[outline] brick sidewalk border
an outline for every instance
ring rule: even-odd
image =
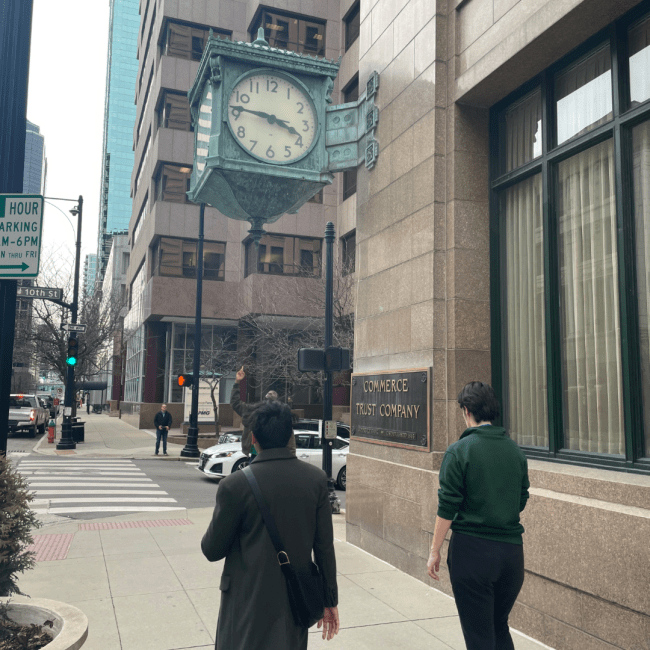
[[[79,530],[83,531],[119,529],[155,527],[185,525],[190,525],[194,522],[188,519],[175,519],[171,520],[161,520],[139,521],[89,523],[83,524],[79,524]]]
[[[34,542],[29,546],[27,550],[33,552],[35,561],[49,561],[66,559],[71,544],[74,537],[74,533],[70,534],[35,535],[33,538]]]

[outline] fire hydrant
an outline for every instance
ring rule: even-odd
[[[50,419],[48,425],[48,443],[54,443],[55,439],[55,434],[56,422],[54,419]]]

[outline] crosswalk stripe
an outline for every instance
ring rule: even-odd
[[[90,476],[37,476],[32,480],[45,481],[69,481],[72,483],[80,481],[86,481],[91,480],[95,482],[115,482],[117,478],[111,478]],[[127,480],[131,482],[147,482],[151,483],[153,479],[147,478],[133,477],[123,478],[120,480]]]
[[[70,483],[62,482],[34,482],[29,484],[29,488],[54,487],[105,487],[109,486],[116,487],[145,487],[149,488],[156,487],[161,487],[157,484],[151,483],[142,484],[144,483],[109,483],[109,484],[94,482],[68,482]]]
[[[169,497],[149,497],[145,498],[135,497],[107,497],[85,498],[71,498],[65,497],[63,498],[56,498],[40,501],[48,501],[52,504],[67,503],[107,503],[150,502],[154,503],[167,502],[177,503],[176,499]]]
[[[101,494],[105,495],[112,494],[117,495],[121,494],[156,495],[167,495],[166,491],[140,490],[136,491],[116,490],[37,490],[34,492],[38,495],[82,495],[80,494],[91,495]]]
[[[35,514],[68,514],[98,512],[153,512],[174,511],[185,510],[184,507],[161,506],[157,507],[137,506],[119,506],[86,507],[70,507],[38,509],[34,509]]]
[[[131,461],[58,459],[54,460],[26,460],[17,466],[28,482],[28,487],[35,497],[30,506],[35,514],[57,514],[66,515],[83,514],[100,516],[104,513],[141,512],[154,512],[183,509],[168,504],[177,504],[177,500],[173,498]]]

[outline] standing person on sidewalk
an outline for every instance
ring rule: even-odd
[[[524,581],[523,527],[519,516],[529,497],[529,483],[526,457],[516,443],[510,439],[503,428],[490,424],[499,414],[499,404],[490,385],[475,381],[467,384],[459,393],[457,399],[467,426],[459,440],[449,446],[443,458],[439,476],[438,507],[431,552],[427,565],[428,576],[439,581],[440,550],[448,530],[452,529],[447,561],[452,586],[467,650],[515,650],[508,626],[508,617]]]
[[[308,628],[296,625],[291,609],[286,582],[275,549],[254,494],[244,472],[238,471],[222,479],[219,485],[213,517],[201,544],[202,552],[211,563],[226,558],[220,583],[221,599],[215,646],[216,650],[307,650]],[[326,475],[319,468],[299,460],[286,446],[292,431],[291,411],[287,406],[277,401],[261,403],[252,415],[252,441],[259,453],[246,471],[252,472],[276,526],[290,562],[295,569],[305,571],[311,566],[312,554],[323,579],[325,612],[317,627],[323,627],[322,639],[331,639],[339,630],[338,599],[332,518]]]
[[[159,450],[161,439],[163,444],[163,455],[167,456],[167,439],[169,430],[172,424],[172,416],[167,410],[166,404],[161,404],[161,410],[156,415],[154,419],[154,425],[156,429],[156,438],[155,455],[159,455]]]
[[[251,418],[254,411],[259,404],[255,403],[249,404],[241,401],[240,394],[240,382],[244,380],[245,376],[244,366],[236,373],[236,381],[231,392],[230,403],[234,412],[238,414],[242,419],[243,431],[241,445],[242,443],[242,452],[247,456],[256,456],[255,449],[252,444],[251,427]],[[295,456],[296,448],[295,437],[292,430],[287,446]],[[278,400],[278,395],[276,391],[270,390],[265,396],[265,401],[273,401]]]

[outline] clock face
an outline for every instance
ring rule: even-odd
[[[303,157],[310,151],[317,134],[318,122],[313,102],[304,89],[288,76],[281,76],[272,72],[259,71],[246,76],[237,83],[231,92],[228,103],[228,122],[235,138],[242,148],[255,158],[274,164],[284,164],[293,162]]]

